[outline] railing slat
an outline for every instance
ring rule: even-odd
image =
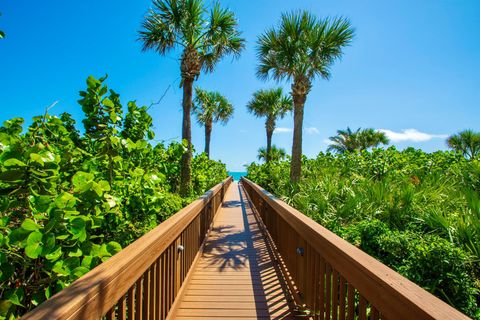
[[[333,270],[332,277],[332,319],[338,319],[338,272],[337,270]]]
[[[347,314],[348,320],[354,320],[355,316],[355,289],[351,283],[347,283],[347,293],[348,309]]]
[[[105,316],[106,318],[106,320],[114,320],[115,318],[115,311],[113,307],[112,309],[111,309],[107,312]]]
[[[128,318],[129,320],[133,320],[134,318],[135,299],[135,295],[134,297],[135,292],[135,288],[133,287],[132,287],[128,290],[127,303],[127,312]]]
[[[137,282],[135,286],[135,292],[136,290],[135,297],[135,319],[138,320],[143,319],[143,287],[142,289],[143,275],[141,278],[137,280]]]
[[[339,287],[340,285],[339,296],[339,320],[345,320],[346,318],[346,282],[343,276],[340,275],[340,282]]]
[[[367,307],[367,303],[364,297],[360,294],[359,303],[359,320],[367,320],[366,317]]]
[[[327,262],[326,267],[326,296],[325,300],[326,304],[325,309],[326,315],[326,319],[331,319],[331,298],[332,300],[331,293],[331,289],[332,291],[331,284],[331,276],[332,276],[331,272],[331,268],[329,264]]]
[[[319,275],[320,279],[319,284],[319,306],[320,320],[324,320],[325,318],[325,263],[324,259],[320,256],[320,262]]]

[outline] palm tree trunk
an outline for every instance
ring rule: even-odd
[[[210,158],[210,144],[212,128],[212,123],[208,121],[207,122],[205,125],[205,152],[208,158]]]
[[[183,99],[182,103],[183,111],[182,136],[182,140],[187,140],[187,151],[182,155],[181,168],[181,173],[180,194],[183,196],[189,196],[191,191],[191,164],[192,152],[191,129],[191,113],[192,103],[193,79],[185,78],[183,85]]]
[[[271,159],[271,155],[272,137],[275,126],[275,120],[270,118],[267,118],[266,123],[266,131],[267,141],[266,156],[266,160],[267,164]]]
[[[294,109],[294,130],[293,135],[292,156],[290,172],[290,179],[292,183],[298,183],[300,179],[301,175],[302,144],[303,122],[304,111],[304,107],[306,99],[306,95],[293,95]]]

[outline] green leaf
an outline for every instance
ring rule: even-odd
[[[80,239],[78,240],[82,242],[86,240],[86,224],[83,218],[78,217],[73,219],[70,223],[69,231],[73,234],[75,239]]]
[[[57,207],[61,209],[66,208],[72,208],[74,207],[76,202],[76,199],[72,194],[65,192],[63,193],[55,199],[55,203],[57,206]]]
[[[103,99],[102,104],[107,107],[113,108],[114,107],[114,103],[108,98],[104,98],[106,99]]]
[[[81,266],[85,267],[89,269],[90,269],[94,266],[93,261],[94,263],[94,260],[92,256],[84,256],[81,263]]]
[[[75,191],[78,191],[83,192],[90,189],[91,185],[89,185],[93,180],[95,175],[80,171],[73,176],[72,181],[73,184],[75,188]]]
[[[23,306],[21,302],[23,299],[23,289],[21,288],[17,288],[19,289],[9,290],[8,290],[5,296],[6,300],[8,300],[13,304],[19,306]]]
[[[45,291],[45,295],[46,299],[49,299],[51,296],[51,287],[47,287],[47,289]]]
[[[27,218],[27,220],[26,218],[22,224],[21,223],[21,228],[28,231],[33,231],[37,230],[41,228],[36,222],[31,219]]]
[[[15,158],[11,158],[7,160],[2,164],[6,167],[25,167],[26,165],[25,163]]]
[[[42,157],[43,156],[39,156],[41,155],[35,153],[31,153],[30,156],[31,161],[35,162],[41,165],[42,166],[44,166],[44,161]]]
[[[100,82],[92,76],[89,76],[87,79],[87,86],[90,88],[95,88]]]
[[[77,250],[74,252],[70,252],[69,251],[68,256],[73,257],[78,257],[82,256],[83,253],[82,252],[78,247]]]
[[[111,190],[111,188],[108,182],[109,181],[102,180],[98,182],[99,186],[101,187],[103,191],[107,191],[107,192]]]
[[[71,274],[78,278],[82,276],[90,271],[88,268],[81,266],[79,266],[72,270]]]
[[[64,275],[66,276],[70,275],[70,271],[65,268],[64,267],[64,262],[61,260],[60,260],[56,262],[52,268],[52,271],[60,275]]]
[[[106,247],[106,251],[112,256],[121,251],[122,249],[121,245],[119,243],[112,241],[108,243]]]
[[[33,259],[35,259],[39,257],[39,256],[42,252],[43,247],[42,240],[42,233],[38,231],[34,231],[28,236],[27,241],[27,245],[25,248],[25,252],[27,256]]]
[[[0,31],[0,39],[4,39],[6,35],[5,34],[3,31]]]
[[[56,247],[58,248],[54,251],[46,255],[46,259],[51,261],[55,261],[59,259],[62,255],[62,251],[61,247]]]
[[[93,182],[92,181],[91,188],[96,193],[98,197],[101,197],[103,195],[103,191],[102,187],[97,183]]]

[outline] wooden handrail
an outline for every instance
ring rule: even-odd
[[[72,284],[24,316],[23,320],[58,319],[100,319],[103,315],[108,319],[165,319],[195,258],[211,226],[214,217],[223,200],[225,193],[232,181],[231,176],[211,189],[201,197],[134,242],[124,249],[77,280]]]
[[[294,283],[303,300],[298,302],[316,319],[368,319],[403,319],[407,320],[416,319],[459,320],[469,318],[385,265],[331,232],[297,210],[283,202],[261,187],[246,178],[242,178],[242,183],[255,209],[261,217],[277,248],[288,270],[288,276]]]

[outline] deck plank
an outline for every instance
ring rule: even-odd
[[[208,238],[203,253],[193,272],[191,280],[186,285],[185,293],[181,299],[176,314],[176,319],[209,319],[213,318],[232,319],[291,319],[291,299],[278,267],[268,248],[255,216],[250,207],[242,187],[234,182],[227,192],[224,204],[216,216],[213,229]]]

